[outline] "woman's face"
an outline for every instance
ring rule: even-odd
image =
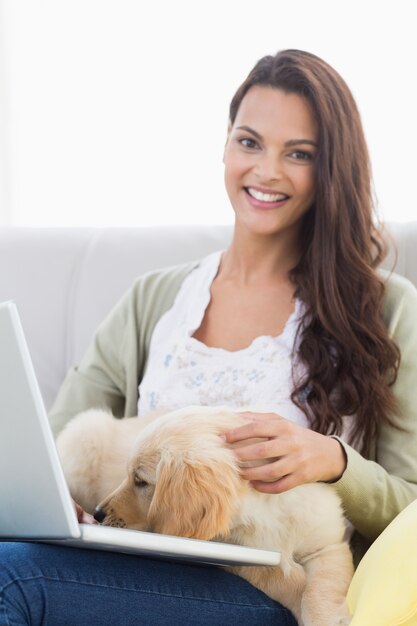
[[[308,103],[303,97],[271,87],[253,86],[244,96],[233,125],[229,130],[224,156],[226,189],[236,215],[236,226],[242,226],[257,234],[271,235],[281,233],[297,236],[302,218],[314,202],[315,190],[314,164],[318,140],[318,130]]]

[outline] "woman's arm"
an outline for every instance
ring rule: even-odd
[[[68,420],[79,412],[95,407],[108,408],[116,415],[123,416],[125,411],[126,387],[126,370],[132,367],[136,370],[136,359],[127,346],[137,344],[137,333],[135,327],[135,317],[133,313],[136,291],[134,287],[122,299],[98,328],[92,342],[78,367],[72,368],[67,375],[61,387],[49,414],[50,424],[56,436]]]
[[[346,468],[347,458],[343,447],[336,438],[326,436],[287,420],[273,413],[257,413],[246,412],[238,414],[247,420],[246,424],[225,433],[227,443],[236,444],[235,453],[241,464],[240,472],[258,491],[278,494],[302,484],[316,482],[333,482],[341,478]]]
[[[342,498],[347,515],[359,532],[370,540],[374,540],[399,512],[417,497],[417,290],[409,281],[397,275],[392,275],[387,284],[387,291],[384,309],[384,318],[390,334],[400,349],[401,359],[397,380],[393,386],[393,391],[400,407],[400,414],[391,417],[401,430],[384,424],[381,428],[373,452],[373,460],[367,460],[349,446],[343,443],[348,459],[347,468],[341,479],[335,485],[336,490]]]
[[[346,515],[361,535],[372,542],[401,510],[417,497],[417,290],[409,281],[393,275],[389,282],[384,311],[384,318],[390,333],[401,350],[401,364],[393,390],[401,409],[400,415],[391,417],[400,428],[384,424],[381,428],[372,452],[373,460],[368,460],[344,442],[314,432],[287,421],[276,415],[248,414],[248,424],[226,434],[226,440],[230,443],[240,443],[235,451],[240,461],[264,462],[256,468],[242,469],[242,475],[253,483],[258,490],[271,493],[278,493],[302,483],[321,481],[331,482],[342,499]],[[245,440],[255,437],[264,438],[262,442],[245,446]]]
[[[151,336],[157,321],[172,305],[180,285],[186,276],[197,264],[193,263],[155,271],[140,277],[123,297],[99,327],[87,352],[78,367],[72,368],[68,374],[49,413],[50,422],[55,436],[60,432],[68,420],[79,412],[96,407],[109,409],[116,417],[133,416],[137,414],[138,386],[144,370]]]

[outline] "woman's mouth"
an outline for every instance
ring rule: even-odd
[[[251,205],[257,208],[277,208],[283,205],[289,198],[289,196],[285,194],[277,192],[278,193],[265,193],[251,187],[244,187],[247,198]]]

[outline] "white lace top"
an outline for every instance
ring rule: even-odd
[[[147,368],[139,389],[138,415],[143,415],[154,409],[175,409],[190,405],[230,406],[234,408],[253,406],[260,410],[274,412],[296,423],[307,425],[306,415],[290,400],[293,382],[294,342],[302,310],[302,302],[296,299],[295,310],[288,320],[283,331],[278,337],[264,336],[257,337],[247,348],[236,351],[229,351],[219,348],[209,347],[191,336],[200,326],[209,301],[211,284],[217,273],[222,253],[217,252],[207,257],[184,280],[172,308],[161,317],[154,330],[151,341]]]

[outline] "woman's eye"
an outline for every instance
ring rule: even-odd
[[[311,153],[299,150],[295,150],[289,155],[292,157],[296,159],[297,160],[311,160],[313,159],[313,155]]]
[[[253,148],[257,147],[257,145],[256,141],[250,138],[243,138],[238,140],[240,144],[246,148]]]

